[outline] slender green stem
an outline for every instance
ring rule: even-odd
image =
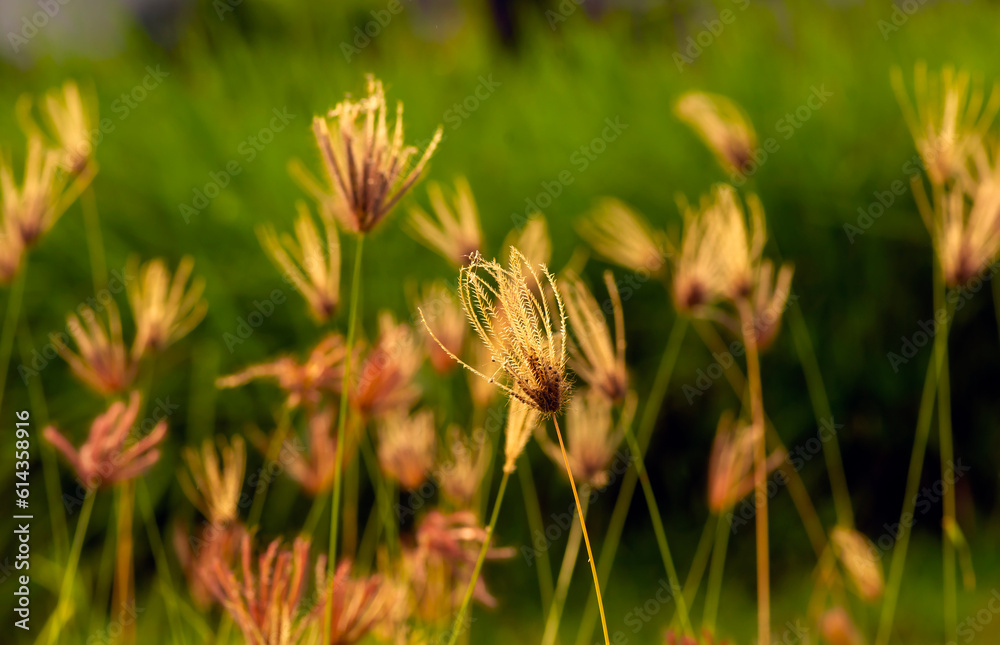
[[[756,531],[757,569],[758,641],[763,644],[770,643],[770,573],[766,449],[766,440],[760,362],[753,322],[752,306],[744,299],[738,303],[743,333],[747,367],[747,380],[749,388],[754,439],[755,525]]]
[[[570,531],[553,598],[550,604],[541,645],[555,645],[565,602],[582,538],[581,526],[583,522],[573,523]],[[583,521],[585,521],[589,505],[589,494],[585,494],[582,500]]]
[[[921,398],[903,503],[895,549],[893,551],[875,645],[887,645],[890,637],[904,569],[909,540],[914,519],[913,515],[933,414],[939,363],[933,359],[929,362]],[[950,319],[951,311],[950,305],[947,312]]]
[[[40,449],[46,496],[56,550],[56,562],[63,562],[67,556],[69,545],[69,539],[63,505],[60,498],[60,488],[58,464],[54,449],[48,441],[41,441]],[[36,374],[25,379],[31,406],[38,427],[46,427],[49,421],[47,406],[43,389],[41,378]],[[19,333],[19,348],[23,365],[29,365],[35,348],[29,327],[26,320],[22,320]]]
[[[358,235],[353,271],[350,306],[348,316],[348,326],[340,402],[338,412],[337,437],[337,449],[332,496],[331,528],[328,555],[328,565],[332,574],[336,566],[336,553],[338,537],[344,466],[346,426],[348,407],[348,397],[350,388],[351,364],[361,286],[361,271],[364,239],[364,235]]]
[[[308,537],[312,536],[325,509],[326,495],[318,493],[314,498],[302,531],[302,535]]]
[[[86,496],[81,508],[81,513],[70,550],[69,557],[60,588],[60,592],[57,606],[45,628],[48,632],[48,645],[53,645],[63,626],[69,618],[69,611],[66,606],[71,600],[72,590],[83,545],[96,496],[96,491],[90,491]]]
[[[187,640],[182,625],[185,623],[181,620],[169,564],[161,535],[158,528],[151,499],[144,479],[139,479],[135,496],[141,513],[156,565],[162,583],[166,589],[166,601],[168,618],[172,628],[182,644],[186,644]]]
[[[691,624],[686,603],[668,544],[662,520],[652,487],[645,469],[641,450],[629,426],[625,425],[625,438],[633,455],[633,459],[648,507],[660,553],[668,578],[672,595],[674,596],[682,628],[685,634],[693,635]]]
[[[693,604],[709,561],[709,557],[712,551],[713,536],[715,535],[718,518],[712,513],[707,518],[687,575],[683,587],[684,598],[690,610]]]
[[[524,499],[526,514],[532,538],[529,542],[533,544],[535,536],[544,536],[544,528],[539,501],[531,469],[527,467],[517,469]],[[534,565],[537,571],[542,606],[550,606],[553,601],[553,583],[551,565],[547,548],[534,550],[535,561]]]
[[[469,583],[449,635],[448,645],[455,645],[458,639],[465,621],[465,615],[470,603],[484,562],[492,539],[509,478],[510,473],[505,469],[502,476],[488,527]]]
[[[719,604],[726,555],[731,527],[731,514],[727,512],[724,516],[719,517],[716,528],[715,543],[712,554],[703,620],[703,627],[710,633],[714,634],[716,617]]]
[[[81,201],[88,249],[90,257],[93,281],[95,294],[101,291],[107,284],[107,269],[104,248],[96,199],[92,186],[88,185],[81,196]]]
[[[946,527],[956,522],[956,507],[954,485],[954,480],[948,481],[954,474],[954,462],[952,429],[948,345],[949,322],[946,316],[936,333],[934,346],[935,362],[939,375],[937,391],[938,399],[939,447],[940,451],[941,477],[944,489],[943,500],[943,517],[942,526]],[[957,632],[957,590],[955,546],[949,534],[946,530],[942,536],[944,615],[945,633],[946,639],[952,638]],[[946,287],[942,272],[939,267],[934,273],[934,293],[935,311],[946,310]]]
[[[807,387],[817,423],[821,426],[825,423],[833,424],[833,416],[822,376],[804,317],[798,306],[792,306],[788,314],[791,330],[805,377]],[[831,439],[823,442],[823,451],[831,484],[837,518],[840,525],[853,528],[854,524],[853,511],[837,435],[834,433]]]
[[[283,405],[278,425],[269,443],[262,471],[266,472],[272,463],[277,463],[292,423],[290,406]],[[274,483],[259,476],[248,518],[247,526],[253,528],[259,525],[267,493]]]
[[[8,295],[6,311],[2,331],[0,335],[0,409],[1,411],[5,392],[6,380],[22,303],[28,266],[26,259],[16,275],[11,285]]]
[[[387,550],[391,561],[396,561],[401,549],[399,541],[398,522],[393,503],[397,498],[396,488],[393,483],[381,475],[378,461],[374,447],[370,442],[370,438],[361,438],[360,443],[360,449],[375,490],[377,506],[381,515],[381,520],[386,534]]]
[[[648,394],[636,435],[640,455],[644,454],[652,435],[658,415],[671,380],[675,364],[681,348],[688,324],[687,319],[678,317],[673,324],[652,385]],[[608,580],[620,541],[625,521],[638,480],[637,470],[633,468],[627,471],[623,478],[601,550],[598,563],[598,571],[601,579]],[[581,627],[576,640],[576,645],[585,645],[589,642],[598,618],[597,596],[592,592],[588,599],[581,622]]]

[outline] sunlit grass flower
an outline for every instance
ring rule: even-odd
[[[434,466],[435,437],[434,416],[430,410],[423,410],[411,415],[393,414],[385,416],[378,424],[378,459],[383,474],[399,483],[404,490],[416,490],[426,479]]]
[[[94,151],[92,138],[93,122],[97,120],[96,105],[94,101],[85,101],[76,82],[68,81],[61,88],[48,91],[41,105],[43,117],[62,155],[60,165],[68,172],[75,175],[82,174],[92,162]]]
[[[408,554],[410,583],[417,615],[430,622],[445,620],[451,617],[472,577],[477,556],[488,537],[487,530],[480,526],[474,513],[468,510],[446,515],[434,509],[424,517],[417,530],[415,548]],[[480,576],[476,581],[472,598],[489,608],[495,606],[496,602]],[[506,559],[514,554],[513,548],[491,548],[487,550],[485,558],[491,560]]]
[[[308,208],[304,203],[298,203],[298,216],[295,223],[295,238],[286,234],[279,236],[270,225],[259,227],[258,234],[265,251],[283,275],[305,299],[312,317],[320,322],[325,322],[335,313],[340,302],[341,253],[338,233],[334,224],[324,221],[325,243],[318,230]]]
[[[12,168],[5,159],[0,158],[0,196],[3,216],[7,233],[16,233],[24,247],[30,247],[53,226],[62,214],[77,197],[82,189],[76,181],[70,190],[66,190],[66,175],[59,169],[61,151],[46,148],[39,133],[29,138],[22,182],[18,185]]]
[[[620,296],[610,270],[603,275],[609,296],[602,307],[579,277],[571,273],[563,277],[566,286],[563,293],[567,315],[572,333],[569,362],[574,372],[596,390],[613,402],[619,402],[624,399],[627,389],[627,376],[625,358],[624,318]],[[613,314],[615,328],[613,338],[606,317],[608,313]]]
[[[672,253],[665,233],[651,228],[641,216],[622,202],[612,198],[603,198],[597,205],[578,225],[579,234],[603,259],[638,273],[647,273],[651,275],[663,275],[667,266],[666,260]]]
[[[622,427],[617,427],[612,417],[612,402],[603,393],[591,388],[575,396],[568,406],[566,417],[566,441],[568,458],[575,479],[593,488],[603,488],[608,482],[608,468],[624,435]],[[539,429],[540,444],[555,464],[562,467],[563,461],[561,450]]]
[[[128,283],[128,297],[136,324],[136,336],[132,350],[133,359],[137,359],[150,351],[161,351],[186,335],[200,323],[206,314],[208,306],[203,297],[205,285],[204,278],[195,278],[188,284],[195,262],[189,255],[183,258],[172,278],[164,260],[155,259],[139,267],[137,258],[133,256],[129,263],[129,272],[137,274],[138,280]]]
[[[469,264],[460,270],[459,297],[474,329],[489,350],[493,361],[498,367],[496,374],[488,376],[452,355],[464,367],[497,385],[511,397],[529,406],[547,418],[560,411],[567,400],[570,388],[566,375],[566,320],[563,303],[554,278],[543,264],[538,270],[515,248],[511,248],[511,263],[507,269],[494,261],[486,261],[477,253],[472,256]],[[540,276],[544,276],[555,300],[555,317],[546,297],[536,297],[531,285],[544,286]]]
[[[455,265],[460,266],[466,263],[471,252],[482,250],[482,233],[478,211],[469,183],[464,177],[457,177],[454,182],[455,188],[454,195],[450,205],[441,186],[435,182],[429,182],[427,191],[434,217],[416,205],[410,209],[410,228],[415,239]]]
[[[439,375],[447,374],[456,364],[451,356],[461,354],[468,325],[465,314],[458,300],[441,280],[430,284],[424,290],[418,309],[424,313],[426,322],[433,330],[433,335],[425,334],[427,352],[432,366]],[[446,351],[434,339],[439,339]]]
[[[308,454],[297,451],[288,451],[285,456],[284,463],[290,477],[300,484],[305,492],[313,497],[328,492],[333,484],[335,463],[338,453],[333,424],[335,416],[333,407],[326,407],[309,413],[308,424]],[[266,452],[266,445],[261,449]]]
[[[756,440],[752,426],[735,419],[728,411],[720,418],[712,448],[708,468],[708,507],[714,513],[721,516],[754,490],[754,444]],[[766,471],[770,472],[779,466],[786,458],[787,454],[782,450],[776,450],[766,460]]]
[[[912,183],[918,208],[931,236],[947,286],[961,286],[994,262],[1000,254],[1000,161],[996,160],[991,164],[986,150],[981,148],[974,154],[977,178],[969,187],[958,184],[934,192],[933,197],[928,197],[921,181],[915,178]]]
[[[546,219],[543,215],[536,213],[529,218],[523,227],[515,229],[508,233],[502,245],[504,262],[510,266],[516,259],[512,249],[517,249],[531,267],[546,266],[550,263],[552,254],[552,244]]]
[[[226,567],[230,566],[240,547],[246,528],[237,522],[228,524],[204,523],[198,531],[190,535],[186,526],[181,523],[176,523],[173,538],[174,550],[187,580],[190,593],[197,607],[207,610],[215,601],[215,597],[210,590],[214,584],[211,570],[220,562]]]
[[[536,408],[518,398],[514,398],[510,400],[505,432],[505,456],[504,471],[509,473],[515,471],[517,460],[530,440],[541,419],[541,414]]]
[[[80,316],[72,313],[67,316],[67,327],[77,347],[77,352],[73,352],[59,337],[53,334],[49,337],[59,353],[67,363],[76,377],[99,394],[106,396],[122,392],[131,385],[136,375],[138,364],[130,357],[123,340],[120,314],[114,302],[110,301],[103,307],[107,323],[103,322],[96,312],[87,305],[81,305],[78,309]]]
[[[480,342],[468,343],[467,355],[469,359],[469,363],[477,369],[473,371],[466,371],[468,387],[471,399],[474,405],[481,409],[486,409],[498,394],[499,390],[487,379],[481,378],[480,374],[492,372],[493,366],[493,360],[489,348]]]
[[[363,361],[352,389],[351,405],[366,418],[372,418],[396,411],[409,409],[421,391],[412,381],[423,360],[420,343],[410,325],[397,322],[390,312],[383,312],[379,318],[379,337]]]
[[[290,550],[282,548],[280,539],[274,540],[256,560],[256,571],[252,550],[252,537],[247,533],[241,540],[239,575],[231,569],[230,562],[214,561],[211,571],[211,591],[226,609],[249,645],[298,645],[312,622],[312,614],[303,614],[300,607],[309,578],[309,540],[297,538]]]
[[[746,297],[751,294],[766,236],[763,207],[754,194],[747,198],[749,221],[733,187],[727,184],[717,184],[710,195],[703,197],[698,211],[686,206],[684,215],[685,225],[679,255],[676,259],[673,281],[674,300],[679,310],[701,315],[705,308],[721,301],[731,301]]]
[[[974,79],[968,71],[958,71],[947,65],[937,74],[929,74],[925,63],[917,62],[914,72],[915,107],[910,101],[901,70],[895,67],[891,74],[891,81],[905,119],[932,184],[939,187],[962,176],[966,171],[969,157],[980,143],[1000,109],[1000,85],[994,83],[987,99],[982,79]]]
[[[327,117],[314,117],[313,129],[334,194],[333,214],[347,230],[363,233],[370,231],[385,217],[419,178],[442,137],[443,130],[439,127],[427,148],[418,159],[418,149],[404,144],[402,103],[397,104],[396,117],[391,136],[387,121],[387,106],[382,82],[369,75],[366,97],[359,100],[344,99],[327,116],[336,120],[336,131],[332,132]]]
[[[215,385],[220,388],[228,388],[239,387],[253,380],[264,378],[277,380],[279,387],[287,393],[286,405],[292,409],[304,404],[313,408],[319,404],[324,394],[340,392],[343,378],[343,363],[346,356],[346,350],[343,338],[340,334],[334,333],[323,338],[313,349],[305,361],[301,364],[293,357],[282,357],[268,363],[251,366],[235,374],[219,378]]]
[[[753,125],[741,107],[725,96],[701,92],[689,92],[681,97],[675,106],[675,114],[696,132],[715,156],[718,163],[727,173],[735,175],[740,173],[756,148],[757,140]]]
[[[823,638],[831,645],[863,645],[865,641],[845,609],[841,607],[834,607],[823,613],[819,620],[819,631]]]
[[[854,589],[863,600],[872,603],[882,596],[885,587],[883,574],[877,550],[868,538],[855,530],[839,526],[831,531],[830,540],[834,553],[841,562]]]
[[[179,479],[180,484],[186,495],[201,513],[215,525],[225,525],[235,520],[238,516],[238,506],[242,490],[246,461],[246,449],[244,441],[241,436],[235,435],[228,441],[220,435],[214,443],[211,439],[206,439],[199,450],[188,446],[183,452],[183,457],[188,467],[187,472],[181,471]]]
[[[791,264],[782,264],[775,278],[773,262],[765,260],[760,263],[751,298],[751,303],[753,314],[753,324],[758,346],[762,352],[771,345],[780,329],[781,321],[788,302],[794,269]]]
[[[7,221],[0,221],[0,285],[8,285],[22,268],[24,254],[19,234],[15,231],[7,231]]]
[[[442,494],[458,510],[469,510],[473,505],[482,487],[485,474],[492,452],[488,441],[474,442],[471,437],[463,437],[458,427],[452,426],[447,435],[449,444],[445,456],[440,459],[434,473]]]
[[[322,585],[318,583],[324,590],[316,615],[320,617],[328,615],[327,605],[332,605],[329,609],[329,613],[332,617],[332,627],[329,641],[330,645],[352,645],[361,641],[384,621],[396,600],[396,591],[378,576],[359,578],[350,577],[351,561],[341,561],[331,579]],[[317,565],[317,578],[323,569]],[[316,633],[322,632],[318,627],[313,626]]]
[[[139,391],[132,391],[128,405],[120,401],[113,402],[108,409],[93,421],[86,441],[77,449],[52,425],[43,430],[45,439],[61,452],[76,472],[78,478],[88,486],[103,487],[140,476],[155,464],[160,455],[158,446],[166,436],[167,424],[165,420],[159,421],[148,434],[139,438],[131,437],[130,430],[136,426],[140,403]]]

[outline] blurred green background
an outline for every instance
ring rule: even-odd
[[[728,95],[746,107],[761,140],[775,137],[780,145],[752,179],[766,209],[774,247],[797,266],[793,288],[813,338],[839,433],[859,528],[874,539],[897,521],[929,346],[895,373],[887,358],[931,316],[931,247],[908,191],[853,241],[845,231],[895,180],[907,180],[915,152],[888,81],[894,64],[908,76],[916,60],[967,67],[989,78],[1000,77],[996,46],[1000,13],[998,3],[927,2],[910,15],[887,3],[786,1],[543,3],[401,0],[403,9],[367,41],[355,37],[388,9],[389,2],[260,0],[171,3],[67,3],[48,26],[16,48],[10,37],[39,6],[27,0],[0,9],[0,148],[20,163],[25,148],[14,118],[14,101],[74,78],[94,92],[111,127],[98,143],[99,174],[93,184],[110,268],[121,270],[129,253],[176,260],[189,253],[208,283],[209,317],[159,362],[152,395],[177,403],[165,456],[147,478],[164,532],[195,515],[175,482],[180,449],[216,432],[242,432],[250,422],[270,429],[280,394],[266,384],[217,393],[214,378],[279,353],[304,351],[320,333],[259,247],[254,228],[265,221],[290,231],[296,200],[305,198],[286,170],[294,157],[319,170],[309,121],[349,93],[361,93],[367,72],[385,80],[389,101],[404,100],[409,140],[426,141],[439,123],[446,134],[427,177],[446,182],[464,173],[476,194],[491,254],[533,201],[567,169],[573,178],[544,211],[554,238],[557,270],[582,246],[573,224],[600,196],[613,195],[632,205],[662,229],[679,227],[675,195],[694,199],[723,177],[706,148],[670,111],[683,90],[700,89]],[[980,610],[1000,581],[998,340],[989,284],[958,313],[950,350],[956,453],[971,469],[958,485],[959,519],[972,545],[979,587],[960,594],[959,620]],[[739,404],[726,383],[718,383],[690,405],[680,390],[714,360],[694,334],[688,334],[648,460],[682,577],[705,521],[705,467],[718,414]],[[72,208],[32,255],[23,312],[36,347],[65,326],[65,315],[93,293],[80,204]],[[399,210],[370,240],[364,263],[363,330],[371,337],[379,309],[409,314],[408,289],[430,278],[454,277],[448,265],[405,235]],[[917,523],[897,621],[899,643],[941,643],[939,504]],[[473,642],[536,641],[542,633],[535,572],[518,559],[486,568],[486,579],[502,604],[497,612],[479,612]],[[637,494],[605,598],[612,630],[655,589],[662,575],[645,504]],[[776,626],[803,613],[815,560],[789,498],[779,493],[774,503],[772,534]],[[792,339],[786,330],[763,360],[766,409],[787,445],[794,449],[817,431]],[[674,316],[662,286],[648,282],[625,304],[630,361],[640,395],[647,388]],[[748,529],[733,538],[720,619],[721,633],[748,644],[754,629],[753,538]],[[66,364],[56,358],[39,373],[48,416],[78,438],[102,403],[71,379]],[[53,605],[60,569],[51,559],[47,519],[35,522],[33,607],[39,628]],[[166,643],[164,609],[151,582],[154,563],[140,529],[136,542],[142,637]],[[291,482],[281,481],[271,494],[263,532],[292,535],[310,507]],[[565,510],[572,498],[560,475],[533,445],[530,449],[545,515]],[[246,342],[229,349],[223,339],[277,287],[290,295]],[[0,418],[7,429],[14,410],[27,407],[42,419],[16,369],[25,361],[16,347]],[[834,518],[823,459],[813,459],[801,471],[827,527]],[[500,518],[499,543],[522,545],[530,539],[517,497],[510,497]],[[100,558],[112,504],[99,499],[84,550],[84,564]],[[568,603],[565,640],[571,639],[591,581],[581,558]],[[241,168],[213,200],[186,220],[185,211],[231,161]],[[607,118],[627,126],[603,151],[584,163],[577,151],[600,135]],[[596,501],[587,522],[598,546],[614,500],[614,489]],[[820,87],[828,100],[791,131],[783,124]],[[735,16],[699,51],[688,47],[725,9]],[[434,406],[463,380],[444,386],[425,370],[426,403]],[[632,636],[629,642],[660,643],[665,614]],[[13,449],[0,453],[0,490],[12,490]],[[12,552],[10,512],[0,516],[0,557]],[[929,484],[940,476],[933,438],[922,478]],[[0,609],[10,617],[12,580],[5,562]],[[1000,616],[975,637],[982,643],[1000,642]],[[263,135],[276,111],[292,116],[282,131]],[[592,260],[586,270],[594,285],[604,265]],[[422,185],[403,202],[427,204]],[[35,465],[35,500],[42,499],[40,465]],[[345,267],[350,267],[353,243],[344,237]],[[63,464],[63,486],[73,484]],[[559,562],[561,541],[550,552]]]

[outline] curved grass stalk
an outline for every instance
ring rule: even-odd
[[[911,528],[905,520],[913,517],[920,477],[923,465],[933,413],[937,385],[939,362],[933,359],[929,362],[921,398],[914,440],[908,472],[903,505],[896,543],[890,566],[875,645],[887,645],[889,641],[903,575]],[[950,320],[952,309],[949,305],[947,312]]]
[[[673,324],[641,417],[636,435],[637,444],[642,455],[647,448],[661,407],[672,377],[673,371],[688,325],[687,319],[678,317]],[[599,576],[604,580],[608,580],[624,526],[625,521],[638,479],[637,469],[632,468],[627,471],[623,478],[601,550],[598,565]],[[587,645],[597,621],[597,604],[595,595],[592,591],[589,597],[581,621],[581,627],[576,640],[576,645]]]
[[[610,641],[604,609],[598,574],[584,518],[584,514],[579,497],[578,491],[569,461],[561,431],[557,419],[553,416],[553,422],[559,442],[564,464],[574,497],[578,515],[594,583],[594,587],[604,635],[605,645],[610,645]]]
[[[828,418],[832,424],[833,415],[819,366],[803,315],[797,305],[789,308],[788,316],[794,343],[797,349],[800,364],[803,370],[807,387],[817,423],[821,424]],[[854,516],[838,439],[835,433],[831,441],[823,441],[823,453],[825,458],[833,495],[838,524],[850,528],[854,527]]]
[[[550,603],[541,645],[554,645],[556,641],[559,627],[563,613],[566,597],[581,543],[582,533],[581,526],[585,521],[589,505],[589,494],[585,494],[582,503],[582,521],[573,523],[567,541],[567,545],[561,566],[553,599]]]
[[[704,629],[714,634],[726,556],[731,526],[731,515],[727,515],[718,518],[715,536],[715,543],[712,554],[705,604],[702,621]]]
[[[533,476],[528,467],[518,469],[519,478],[524,499],[527,518],[531,535],[544,535],[544,529],[539,502]],[[551,565],[547,548],[535,551],[535,567],[538,573],[539,585],[542,606],[550,606],[553,601],[553,585]]]
[[[688,613],[687,606],[668,544],[659,509],[643,461],[640,448],[629,426],[626,425],[624,434],[630,450],[634,455],[635,466],[644,493],[651,518],[659,550],[668,578],[671,589],[671,593],[675,599],[678,613],[684,633],[688,635],[694,635]]]
[[[497,520],[509,478],[509,472],[504,470],[495,502],[493,508],[490,521],[486,531],[486,535],[481,548],[468,586],[456,616],[449,636],[448,645],[455,645],[465,625],[465,614],[468,608],[494,533]]]
[[[696,597],[713,549],[713,537],[716,532],[716,525],[719,520],[715,514],[709,514],[691,562],[691,566],[683,586],[684,599],[690,611]]]
[[[66,604],[71,602],[72,591],[83,545],[96,497],[96,491],[91,491],[89,495],[86,495],[81,509],[81,513],[70,549],[69,556],[60,589],[59,597],[56,608],[48,620],[42,632],[48,634],[47,645],[54,645],[59,634],[70,616],[70,611]]]
[[[938,405],[939,445],[942,482],[944,486],[942,527],[956,526],[956,507],[954,481],[949,481],[947,473],[950,471],[954,477],[954,462],[951,411],[948,346],[949,320],[947,316],[935,335],[934,350],[934,361],[939,374],[937,391]],[[955,544],[946,530],[942,536],[944,613],[945,633],[948,638],[957,633],[957,589]],[[935,312],[945,307],[946,287],[942,273],[939,269],[934,272],[934,294]]]

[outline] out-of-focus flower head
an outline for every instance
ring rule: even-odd
[[[89,305],[81,305],[78,309],[80,316],[72,313],[67,316],[67,328],[77,346],[77,353],[73,352],[57,334],[50,335],[51,341],[77,378],[100,395],[109,396],[123,392],[130,387],[137,373],[138,364],[130,357],[123,340],[120,313],[112,299],[104,307],[107,320],[106,325]]]
[[[188,472],[181,471],[179,481],[184,492],[199,511],[215,525],[224,525],[234,521],[238,516],[238,506],[242,490],[246,461],[246,446],[241,436],[235,434],[229,442],[222,435],[214,442],[210,439],[204,440],[200,451],[190,447],[184,450],[183,457],[188,467]]]
[[[188,582],[190,593],[197,606],[202,609],[208,609],[215,599],[210,589],[213,583],[211,572],[216,563],[222,563],[226,568],[231,565],[247,530],[240,524],[235,522],[228,524],[205,523],[197,533],[189,535],[187,527],[181,524],[176,524],[173,539],[175,551]]]
[[[535,268],[518,249],[512,247],[509,267],[505,268],[495,261],[486,261],[477,253],[473,255],[468,266],[461,268],[459,282],[459,297],[473,328],[488,348],[498,372],[491,376],[477,370],[453,355],[454,359],[466,368],[499,387],[512,399],[518,400],[547,417],[559,412],[566,402],[571,387],[566,375],[566,320],[563,302],[554,278],[544,265]],[[555,307],[550,306],[546,296],[536,296],[532,283],[541,290],[543,283],[540,274],[544,276],[555,302]],[[422,312],[425,327],[433,335]],[[510,383],[498,381],[497,374]]]
[[[751,306],[753,314],[753,329],[759,349],[762,351],[768,348],[776,337],[781,325],[781,321],[790,295],[791,283],[794,269],[791,264],[782,264],[775,278],[773,263],[769,260],[764,260],[760,263],[751,298]]]
[[[708,506],[713,513],[720,515],[731,509],[742,499],[754,490],[754,443],[756,439],[752,426],[735,419],[728,411],[720,418],[710,457],[708,468]],[[786,459],[787,453],[780,449],[773,452],[766,460],[766,469],[769,473],[776,468]]]
[[[378,576],[359,578],[350,577],[351,562],[346,560],[339,563],[333,576],[325,584],[320,574],[321,569],[317,566],[317,587],[324,589],[319,605],[313,612],[317,619],[313,627],[316,636],[323,633],[321,625],[328,613],[331,617],[330,645],[352,645],[361,641],[387,618],[397,600],[397,591]],[[319,641],[307,640],[311,643]],[[324,563],[325,558],[319,560]]]
[[[412,380],[422,362],[421,345],[410,325],[396,322],[391,312],[382,312],[379,317],[379,335],[377,341],[365,357],[352,390],[351,404],[366,418],[378,417],[391,412],[409,409],[419,395],[419,390]]]
[[[563,279],[567,285],[564,291],[565,305],[572,335],[569,363],[575,373],[585,381],[596,391],[604,395],[612,402],[621,402],[624,398],[628,387],[625,360],[624,317],[619,293],[612,274],[608,271],[603,274],[609,297],[602,307],[577,275],[570,273],[565,275]],[[606,317],[606,312],[614,315],[615,332],[613,339]]]
[[[86,441],[77,449],[52,425],[43,430],[45,439],[59,450],[70,463],[81,481],[89,487],[103,487],[140,476],[155,464],[160,455],[158,446],[166,436],[167,428],[166,420],[159,421],[147,435],[138,438],[132,437],[129,432],[136,424],[140,401],[139,391],[132,391],[128,405],[120,401],[113,402],[106,412],[96,418],[92,424]]]
[[[1000,85],[994,83],[987,100],[982,79],[974,79],[968,71],[958,71],[947,65],[937,74],[928,74],[926,63],[917,62],[914,73],[915,107],[910,101],[901,70],[895,67],[891,74],[891,80],[906,121],[931,183],[940,188],[966,174],[969,157],[979,145],[1000,109]]]
[[[487,532],[478,522],[474,513],[465,510],[447,515],[435,510],[427,514],[418,526],[415,546],[407,554],[411,590],[414,601],[414,609],[419,616],[430,623],[449,619],[458,606],[471,579],[475,563],[484,541],[488,538]],[[488,607],[494,607],[496,603],[481,576],[474,587],[473,599]],[[493,560],[509,558],[515,553],[513,549],[488,548],[486,559]]]
[[[842,564],[853,587],[861,599],[870,603],[875,602],[882,595],[884,588],[884,578],[877,550],[867,537],[855,530],[839,526],[831,531],[830,540],[835,554]]]
[[[702,92],[690,92],[683,95],[675,105],[675,114],[693,129],[712,152],[720,166],[730,175],[739,175],[757,147],[757,138],[752,124],[743,109],[732,100],[724,96]]]
[[[716,184],[710,195],[702,197],[700,207],[696,210],[689,206],[684,207],[685,225],[680,248],[680,255],[675,260],[673,284],[674,300],[679,310],[703,316],[711,306],[722,301],[732,301],[749,296],[752,292],[766,237],[763,207],[754,195],[748,196],[749,222],[734,188],[727,184]]]
[[[369,75],[367,96],[359,100],[344,99],[327,116],[336,120],[335,132],[331,132],[331,125],[327,118],[315,117],[313,123],[314,132],[335,198],[331,202],[333,215],[347,230],[362,233],[372,230],[393,208],[419,178],[441,139],[443,131],[440,126],[419,159],[417,148],[404,144],[402,102],[397,104],[396,119],[391,135],[387,122],[387,106],[382,82]]]
[[[430,284],[424,289],[418,309],[424,313],[425,320],[433,332],[425,334],[426,348],[432,366],[439,375],[448,374],[457,363],[450,357],[461,354],[468,324],[466,315],[459,301],[443,282],[439,281]],[[436,337],[441,344],[435,341]]]
[[[822,637],[829,645],[863,645],[865,641],[845,609],[841,607],[835,607],[823,613],[819,620],[819,630]]]
[[[20,185],[16,182],[12,166],[0,155],[0,196],[5,234],[18,236],[23,247],[30,248],[51,228],[84,188],[80,181],[76,181],[67,190],[67,177],[60,169],[61,151],[46,148],[40,134],[29,135],[23,178]]]
[[[55,144],[55,149],[61,153],[60,166],[71,175],[80,175],[93,172],[94,141],[92,137],[93,125],[97,120],[97,110],[96,101],[90,98],[86,100],[75,82],[67,81],[61,88],[49,90],[40,103],[43,119]],[[26,96],[18,105],[22,123],[26,132],[33,133],[40,131],[30,116],[31,102]]]
[[[469,437],[463,437],[457,426],[452,426],[448,433],[449,446],[446,455],[440,460],[434,474],[443,496],[457,509],[466,510],[472,507],[482,487],[484,476],[490,460],[491,450],[489,442],[485,440],[477,441],[473,437],[485,436],[483,430],[478,430]]]
[[[10,284],[21,269],[23,262],[24,248],[19,235],[16,231],[7,231],[7,221],[0,221],[0,285]]]
[[[503,251],[503,262],[509,266],[519,262],[519,254],[530,267],[546,266],[550,263],[552,254],[552,244],[546,220],[542,214],[536,213],[529,217],[522,227],[510,231],[504,240],[502,247]],[[537,281],[531,286],[537,290],[543,286]]]
[[[396,481],[406,490],[415,490],[424,482],[434,465],[435,433],[433,413],[429,410],[423,410],[409,416],[399,413],[387,415],[380,420],[378,427],[378,458],[381,469],[386,476]]]
[[[603,198],[597,205],[578,225],[579,234],[604,259],[636,273],[660,276],[664,274],[667,266],[667,260],[674,252],[664,232],[652,229],[642,217],[621,201],[611,198]]]
[[[328,406],[310,413],[308,419],[308,455],[293,450],[287,454],[284,462],[289,475],[311,496],[315,497],[332,489],[338,453],[334,425],[334,409]],[[346,443],[350,444],[352,438],[348,436]],[[264,452],[267,448],[266,443],[261,447]]]
[[[953,287],[964,285],[975,276],[985,271],[1000,256],[1000,158],[1000,149],[992,150],[993,162],[990,161],[990,151],[983,145],[974,154],[975,178],[971,173],[962,181],[933,192],[933,197],[928,197],[921,180],[915,177],[912,183],[918,208],[930,234],[946,283]]]
[[[566,415],[566,447],[568,460],[575,480],[597,489],[604,487],[608,481],[608,469],[623,435],[623,427],[616,427],[612,417],[612,402],[604,395],[590,387],[582,394],[575,396],[569,405]],[[561,449],[539,428],[536,432],[540,444],[556,465],[563,465],[563,459]],[[623,417],[623,424],[634,409],[634,400],[626,406],[629,410]]]
[[[258,233],[262,246],[274,264],[303,297],[313,318],[319,322],[326,322],[337,310],[340,300],[341,253],[338,233],[333,222],[324,221],[325,244],[305,203],[298,203],[298,216],[295,223],[295,238],[286,234],[279,236],[271,225],[259,227]]]
[[[128,284],[128,297],[136,324],[136,336],[132,350],[132,357],[137,360],[148,351],[161,351],[186,335],[198,325],[207,313],[208,304],[202,297],[205,286],[204,278],[195,278],[188,284],[194,265],[194,259],[188,256],[182,259],[172,279],[165,262],[161,259],[155,259],[139,267],[137,256],[129,259],[129,273],[138,273],[138,280]]]
[[[480,374],[492,373],[495,369],[489,348],[480,342],[468,343],[467,355],[469,359],[469,364],[476,369],[467,371],[467,379],[471,399],[474,405],[480,409],[486,409],[498,394],[498,388],[487,379],[482,378]]]
[[[298,645],[315,617],[312,613],[304,614],[299,608],[309,579],[309,541],[298,537],[290,550],[282,548],[280,539],[274,540],[256,560],[255,569],[251,535],[244,534],[240,546],[240,564],[235,572],[230,563],[220,559],[213,562],[207,577],[210,591],[228,612],[249,645]],[[321,563],[325,566],[325,558],[320,558]]]
[[[238,373],[220,378],[216,382],[216,386],[220,388],[239,387],[253,380],[261,378],[276,379],[280,388],[287,393],[286,405],[292,409],[304,404],[314,409],[326,393],[336,393],[341,391],[343,376],[343,364],[347,353],[343,338],[338,332],[327,336],[316,345],[304,363],[299,363],[292,357],[279,358],[269,363],[251,366]]]
[[[418,241],[455,265],[462,266],[468,261],[468,256],[473,252],[482,250],[482,233],[478,211],[469,183],[464,177],[457,177],[454,182],[455,190],[451,206],[439,184],[433,181],[428,184],[428,196],[436,220],[420,207],[415,206],[411,208],[409,222],[412,236]]]

